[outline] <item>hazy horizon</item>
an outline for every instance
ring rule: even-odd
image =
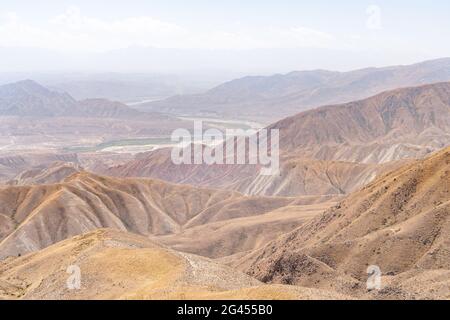
[[[0,11],[0,67],[3,72],[77,72],[100,73],[104,72],[181,74],[204,73],[210,74],[227,72],[231,75],[284,73],[296,70],[323,69],[341,71],[346,71],[368,67],[378,67],[413,63],[450,56],[450,44],[442,39],[449,38],[450,23],[446,14],[450,8],[450,3],[443,1],[437,1],[431,4],[402,1],[349,1],[344,4],[319,1],[314,5],[285,0],[279,1],[249,1],[244,4],[232,0],[218,5],[199,0],[186,3],[175,0],[163,4],[156,1],[134,1],[132,5],[115,1],[97,1],[93,3],[85,0],[52,2],[47,0],[36,3],[5,0]]]

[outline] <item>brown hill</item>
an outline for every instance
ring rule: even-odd
[[[379,173],[394,168],[399,164],[392,161],[421,158],[450,144],[450,83],[435,84],[389,91],[367,99],[341,105],[327,106],[305,112],[278,122],[268,128],[280,130],[281,160],[281,171],[279,176],[260,176],[260,167],[255,165],[173,165],[170,156],[170,150],[160,150],[142,155],[127,164],[109,169],[105,173],[118,176],[141,176],[158,178],[172,182],[237,190],[247,194],[292,196],[334,194],[344,194],[355,191],[372,180]]]
[[[15,177],[22,172],[33,170],[45,170],[50,167],[56,162],[65,162],[63,163],[78,165],[79,161],[78,155],[74,153],[43,152],[25,152],[21,153],[9,152],[0,154],[0,181],[4,180],[5,183]]]
[[[5,183],[8,185],[30,185],[45,184],[60,183],[69,176],[74,174],[83,170],[78,164],[65,162],[56,162],[43,169],[35,169],[27,170],[21,173],[13,179]]]
[[[280,174],[272,176],[266,176],[260,175],[260,165],[177,165],[172,162],[170,156],[170,149],[161,149],[146,154],[140,155],[133,161],[102,171],[104,174],[122,177],[150,177],[176,183],[188,184],[202,187],[219,188],[239,191],[245,194],[267,196],[294,196],[346,194],[356,190],[373,180],[377,174],[397,165],[395,163],[381,166],[374,164],[361,164],[348,162],[330,161],[321,161],[289,156],[282,156]]]
[[[352,292],[361,296],[367,294],[364,284],[367,278],[366,270],[369,265],[378,265],[383,273],[383,289],[373,294],[380,298],[398,297],[405,298],[434,298],[449,299],[450,275],[450,189],[450,149],[448,148],[426,159],[404,167],[381,177],[358,192],[352,194],[336,206],[305,224],[295,231],[269,244],[264,248],[245,257],[238,264],[250,274],[265,282],[294,284],[315,287],[333,287],[344,292]]]
[[[141,236],[110,230],[101,229],[90,233],[78,236],[56,244],[41,251],[18,258],[12,258],[0,263],[0,298],[9,299],[344,299],[349,297],[328,291],[287,286],[265,285],[250,277],[225,266],[220,265],[208,259],[188,254],[183,254],[163,247]],[[80,272],[80,288],[70,290],[66,284],[71,275],[66,272],[69,266],[76,266]]]
[[[232,260],[237,255],[241,255],[253,251],[262,247],[274,239],[291,231],[294,230],[333,205],[335,201],[325,202],[325,199],[312,199],[307,197],[299,199],[289,205],[264,214],[208,223],[183,229],[180,233],[158,237],[157,240],[178,251],[187,252],[211,258],[223,258],[227,257]],[[319,204],[306,204],[310,200],[323,202]]]
[[[280,141],[282,150],[286,152],[298,152],[319,159],[380,163],[417,155],[424,155],[431,150],[435,151],[450,144],[450,83],[438,83],[419,87],[406,88],[382,93],[376,96],[363,100],[335,106],[326,106],[299,114],[276,123],[269,128],[280,129]],[[399,152],[403,148],[404,153]]]
[[[278,198],[248,197],[236,192],[194,188],[189,186],[175,185],[156,180],[136,179],[119,179],[97,176],[83,171],[68,177],[63,183],[31,186],[10,186],[0,187],[0,216],[3,222],[1,231],[0,258],[3,258],[41,249],[54,243],[75,235],[99,228],[106,227],[124,230],[144,235],[163,235],[179,232],[185,228],[212,222],[263,214],[293,202],[293,198]]]

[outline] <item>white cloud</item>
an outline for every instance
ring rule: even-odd
[[[17,14],[11,12],[3,15],[0,24],[0,46],[11,47],[15,46],[36,47],[63,50],[92,51],[103,51],[127,47],[135,45],[162,47],[170,46],[186,36],[187,31],[177,25],[164,22],[148,17],[134,17],[121,20],[105,21],[98,19],[83,16],[77,7],[69,7],[66,12],[51,19],[43,26],[36,26],[28,24],[19,18]]]
[[[96,43],[98,49],[110,49],[127,47],[133,45],[142,45],[160,47],[168,46],[175,42],[187,34],[186,30],[174,24],[168,23],[148,17],[132,17],[121,20],[105,21],[93,18],[82,16],[80,10],[75,7],[71,7],[64,13],[50,20],[50,24],[63,30],[68,34],[77,34],[81,35],[92,44]]]
[[[289,28],[267,27],[260,29],[247,29],[240,24],[238,31],[231,32],[227,30],[206,30],[196,31],[188,30],[178,25],[145,16],[131,17],[123,19],[107,21],[83,15],[80,9],[76,7],[70,7],[63,13],[48,20],[47,24],[38,26],[29,24],[22,20],[14,13],[7,13],[0,21],[0,46],[22,46],[64,50],[89,51],[104,51],[128,47],[136,45],[169,48],[194,48],[227,49],[318,47],[325,48],[335,47],[339,45],[337,40],[333,35],[312,29],[299,26]]]

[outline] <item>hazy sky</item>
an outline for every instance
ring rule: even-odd
[[[417,1],[378,1],[352,0],[348,1],[252,0],[213,0],[168,0],[162,1],[140,0],[53,0],[26,1],[22,0],[0,0],[0,47],[26,47],[51,49],[68,53],[95,53],[131,47],[218,49],[259,49],[314,48],[360,52],[370,52],[380,56],[380,63],[400,60],[403,55],[406,62],[428,58],[450,56],[450,4],[449,0]]]

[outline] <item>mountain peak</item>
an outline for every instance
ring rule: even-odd
[[[47,94],[51,93],[51,91],[37,82],[33,80],[29,79],[25,79],[8,85],[6,86],[11,86],[19,88],[28,92],[28,93],[35,94]]]
[[[120,118],[145,118],[148,114],[143,114],[133,109],[122,103],[103,99],[90,99],[81,101],[77,101],[68,94],[50,90],[35,81],[30,79],[20,81],[0,86],[0,115],[45,116],[62,116]]]
[[[35,81],[27,79],[21,81],[0,86],[0,115],[19,116],[36,116],[40,117],[45,116],[52,116],[66,114],[73,112],[76,102],[73,98],[66,94],[62,94],[51,91]]]

